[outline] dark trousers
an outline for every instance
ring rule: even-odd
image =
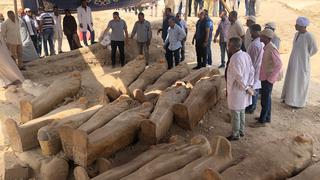
[[[182,41],[181,42],[182,45],[181,50],[181,62],[185,60],[185,42],[187,41],[184,40]]]
[[[95,36],[95,31],[91,31],[88,25],[87,28],[90,33],[91,44],[95,43],[94,42]],[[86,37],[87,32],[82,32],[83,36],[83,41],[86,47],[87,45],[88,47],[87,39],[87,35]]]
[[[225,65],[225,56],[227,48],[227,43],[225,42],[220,42],[219,45],[220,45],[221,59],[221,65]]]
[[[212,65],[212,57],[211,46],[211,42],[210,40],[207,48],[207,61],[208,65]]]
[[[199,16],[198,15],[198,8],[199,6],[199,11],[201,11],[202,10],[204,5],[204,1],[203,0],[199,2],[196,0],[194,0],[194,9],[195,17]]]
[[[175,61],[175,66],[177,66],[180,62],[180,48],[176,50],[173,51],[171,50],[167,47],[166,48],[166,58],[168,66],[168,69],[171,69],[173,66],[173,56]]]
[[[203,46],[203,43],[196,43],[196,49],[197,63],[197,67],[206,67],[207,61],[207,46]]]
[[[41,56],[42,51],[43,37],[42,32],[38,34],[37,37],[37,49],[36,47],[38,55]]]
[[[111,46],[112,52],[111,56],[112,62],[112,66],[115,66],[116,60],[116,52],[117,48],[119,48],[120,56],[120,60],[121,66],[124,66],[125,62],[124,47],[124,41],[111,41]]]
[[[189,7],[188,12],[189,10],[188,14],[189,18],[191,16],[192,8],[192,3],[193,5],[192,0],[189,0],[189,2],[188,7],[189,5],[188,9]]]
[[[273,86],[273,84],[272,84],[266,80],[261,82],[262,87],[261,90],[261,105],[262,107],[260,115],[259,122],[262,123],[270,122],[271,120],[271,97]]]
[[[38,38],[37,35],[30,35],[32,41],[37,53],[39,54]]]
[[[255,90],[255,94],[256,95],[252,96],[252,104],[246,108],[246,111],[253,112],[255,111],[259,95],[259,89],[257,89]]]

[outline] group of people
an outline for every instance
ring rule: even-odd
[[[228,107],[231,111],[232,123],[232,134],[227,138],[230,140],[238,140],[245,135],[245,113],[253,114],[256,108],[259,95],[261,93],[261,109],[260,116],[254,119],[258,121],[250,126],[254,128],[259,127],[265,127],[267,123],[271,123],[271,112],[272,102],[271,98],[273,86],[275,82],[281,80],[282,76],[282,63],[279,52],[279,38],[274,34],[275,27],[275,23],[267,23],[262,31],[260,24],[256,24],[254,18],[248,18],[247,23],[249,32],[245,34],[243,32],[238,35],[233,34],[238,28],[232,29],[236,22],[232,20],[232,16],[237,13],[231,12],[229,18],[231,25],[229,28],[229,40],[227,41],[229,61],[226,70],[227,94]],[[296,21],[295,27],[297,31],[293,42],[293,46],[286,75],[281,97],[286,104],[292,107],[300,108],[306,105],[310,75],[310,57],[318,51],[314,36],[306,30],[309,24],[309,20],[305,17],[299,17]],[[248,36],[251,38],[246,49],[244,46]]]
[[[197,16],[199,11],[206,9],[210,12],[210,16],[213,15],[211,16],[218,17],[225,8],[224,4],[229,6],[231,10],[236,11],[238,11],[242,0],[221,0],[223,1],[217,0],[189,0],[187,5],[187,0],[165,0],[165,5],[173,10],[174,13],[180,13],[184,14],[187,6],[188,6],[188,11],[187,13],[190,18],[191,15],[193,10],[195,16]],[[245,12],[246,16],[255,15],[259,14],[261,0],[244,0],[245,10]]]
[[[57,53],[63,53],[62,46],[63,35],[65,35],[69,43],[70,51],[82,47],[80,41],[77,31],[78,31],[78,26],[76,20],[72,15],[70,10],[66,9],[65,12],[65,16],[62,21],[61,14],[57,6],[53,6],[53,12],[45,12],[42,6],[39,8],[37,13],[33,13],[31,9],[27,8],[23,9],[19,9],[17,15],[12,11],[7,12],[8,19],[5,20],[3,15],[0,12],[0,17],[1,35],[12,57],[16,60],[18,66],[22,71],[24,68],[24,62],[32,61],[42,56],[43,52],[45,56],[55,55]],[[91,38],[91,44],[95,44],[94,37],[93,21],[90,7],[87,6],[87,0],[81,0],[81,6],[77,8],[77,13],[80,31],[83,38],[84,45],[88,47],[87,39]],[[87,37],[87,31],[90,31],[90,37]],[[57,42],[57,49],[54,47]]]

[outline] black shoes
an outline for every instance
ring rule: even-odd
[[[231,135],[227,137],[226,138],[230,141],[237,141],[241,138],[240,137]]]
[[[220,65],[218,68],[220,69],[221,68],[225,68],[225,65]]]
[[[195,70],[202,68],[199,66],[197,66],[192,69]]]

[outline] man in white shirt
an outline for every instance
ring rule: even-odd
[[[264,51],[264,44],[260,41],[260,37],[259,33],[261,32],[261,26],[257,24],[255,24],[250,27],[251,36],[253,40],[251,44],[249,46],[247,50],[247,52],[250,56],[252,61],[253,66],[255,70],[254,80],[253,89],[255,90],[255,94],[256,95],[252,96],[252,104],[246,108],[246,113],[253,114],[256,108],[257,102],[258,101],[259,89],[261,89],[261,82],[259,78],[260,76],[260,69],[262,61],[262,59]]]
[[[121,66],[124,66],[125,64],[125,52],[124,47],[125,41],[127,41],[129,36],[128,35],[127,27],[126,22],[122,19],[120,18],[119,13],[120,12],[114,12],[113,15],[113,20],[109,21],[108,25],[104,33],[105,34],[112,30],[111,35],[111,53],[112,65],[113,69],[115,67],[116,59],[116,52],[117,48],[119,48],[120,56],[120,60]]]
[[[184,30],[176,24],[175,18],[171,18],[170,20],[169,18],[169,25],[168,32],[164,45],[165,50],[166,48],[166,58],[168,65],[168,69],[171,69],[173,66],[173,57],[174,55],[175,62],[175,66],[177,66],[180,62],[180,50],[182,46],[181,41],[186,38],[186,34]]]
[[[87,6],[87,0],[81,0],[81,6],[77,8],[77,15],[80,28],[80,30],[82,33],[85,46],[88,46],[87,40],[87,36],[86,35],[88,30],[90,33],[91,44],[95,44],[94,38],[95,40],[95,33],[93,27],[93,20],[91,10],[91,8]]]
[[[37,31],[38,25],[37,21],[34,19],[33,18],[31,9],[27,8],[25,8],[24,11],[26,15],[22,17],[24,18],[23,19],[26,25],[30,36],[32,40],[34,46],[38,54],[39,54],[38,41]]]
[[[187,24],[186,21],[181,18],[181,13],[177,13],[176,16],[177,20],[180,24],[182,29],[184,30],[186,34],[186,38],[181,41],[182,45],[181,50],[181,62],[185,60],[185,44],[187,36],[188,30]]]
[[[58,43],[58,53],[62,53],[62,46],[63,32],[61,22],[61,15],[59,13],[58,7],[56,6],[55,5],[53,9],[54,13],[53,15],[54,23],[54,34],[55,32],[54,37],[55,41],[59,42]]]
[[[227,72],[227,97],[228,107],[231,111],[232,125],[232,135],[226,138],[231,141],[234,140],[238,140],[244,136],[245,122],[245,108],[251,104],[251,96],[255,94],[252,88],[254,80],[254,70],[250,56],[245,52],[240,49],[242,43],[240,38],[236,37],[230,39],[228,45],[228,51],[232,54]]]

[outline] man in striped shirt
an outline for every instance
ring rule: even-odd
[[[45,54],[45,56],[49,56],[49,54],[47,45],[49,42],[50,52],[50,56],[55,54],[53,39],[54,41],[54,20],[51,14],[50,14],[46,12],[42,12],[40,16],[40,31],[42,32],[43,36],[43,42]]]

